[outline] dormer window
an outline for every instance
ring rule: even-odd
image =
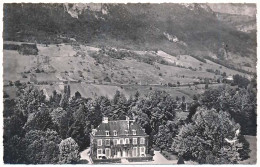
[[[134,136],[135,134],[136,136],[136,130],[132,130]]]
[[[117,131],[116,130],[112,131],[114,132],[114,136],[117,136]]]
[[[145,144],[145,138],[141,138],[140,140],[140,144]]]
[[[109,131],[105,131],[107,137],[108,135],[109,137]]]

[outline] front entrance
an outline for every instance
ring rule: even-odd
[[[110,148],[106,148],[105,150],[105,154],[107,158],[110,158],[111,154],[111,149]]]
[[[117,157],[121,157],[122,155],[122,153],[120,149],[118,150],[117,151]]]

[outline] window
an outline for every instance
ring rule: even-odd
[[[143,153],[145,152],[145,147],[140,147],[140,152]]]
[[[137,147],[133,147],[133,157],[136,157],[137,155]]]
[[[102,146],[102,139],[99,139],[97,140],[98,146]]]
[[[125,135],[128,135],[128,130],[125,130]]]
[[[134,136],[135,134],[136,136],[136,130],[132,130]]]
[[[120,144],[123,144],[124,143],[122,138],[121,140],[120,138]]]
[[[140,156],[145,156],[145,147],[140,147]]]
[[[117,145],[117,139],[113,139],[113,144],[116,145]]]
[[[125,140],[125,144],[129,144],[130,142],[129,143],[129,138],[126,138]]]
[[[145,138],[141,138],[140,140],[140,144],[145,144]]]
[[[137,144],[137,138],[133,138],[133,144]]]
[[[109,136],[109,131],[106,131],[106,136]]]
[[[102,154],[102,149],[97,149],[97,154]]]
[[[114,130],[114,136],[117,136],[117,132],[118,131]]]
[[[110,139],[106,139],[106,146],[110,146]]]

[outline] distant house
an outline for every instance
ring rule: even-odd
[[[148,153],[148,136],[145,132],[134,120],[129,120],[128,116],[125,120],[121,120],[109,121],[107,117],[103,117],[103,121],[96,129],[92,129],[92,132],[90,136],[91,142],[90,147],[91,149],[90,154],[93,159],[108,159],[112,160],[113,159],[132,158],[136,157],[137,158],[149,156],[152,157]]]
[[[224,78],[223,81],[223,82],[228,83],[232,83],[233,81],[233,76],[228,76]]]
[[[18,52],[23,55],[38,55],[38,49],[36,44],[21,44],[19,48]]]

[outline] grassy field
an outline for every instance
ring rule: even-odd
[[[31,75],[35,75],[36,81],[40,82],[47,81],[49,85],[40,85],[37,87],[45,89],[49,96],[53,90],[62,91],[63,85],[51,85],[52,82],[67,81],[83,81],[80,83],[75,83],[71,85],[72,94],[78,91],[85,97],[94,97],[102,95],[111,98],[117,90],[122,92],[128,97],[138,91],[143,95],[152,89],[165,90],[175,98],[185,96],[187,101],[192,101],[193,95],[205,92],[205,85],[186,87],[175,87],[177,88],[151,86],[156,84],[160,85],[175,84],[179,82],[182,84],[197,82],[206,78],[216,79],[220,76],[206,71],[206,69],[210,69],[224,71],[229,75],[237,74],[244,75],[242,73],[226,68],[207,60],[207,63],[203,63],[188,55],[170,55],[162,51],[158,51],[157,55],[169,62],[182,66],[182,68],[170,65],[164,65],[157,62],[153,64],[149,64],[130,57],[119,59],[112,58],[107,55],[103,55],[104,60],[103,63],[97,63],[97,59],[93,58],[93,53],[97,52],[100,48],[84,45],[74,46],[76,45],[62,44],[55,45],[53,44],[47,45],[38,44],[39,56],[28,55],[30,56],[21,55],[16,51],[4,50],[3,62],[4,72],[4,81],[5,85],[10,81],[20,80],[22,82],[29,82]],[[156,55],[154,52],[146,51],[134,51],[143,57],[147,53]],[[35,73],[36,66],[45,72]],[[13,92],[12,88],[7,88],[6,92]],[[201,70],[190,70],[188,67],[196,68]],[[82,82],[95,82],[97,84],[88,84]],[[49,63],[43,59],[49,56]],[[105,78],[108,80],[106,85],[104,85]],[[210,85],[210,87],[216,85]],[[28,73],[24,72],[31,71]]]
[[[241,73],[221,66],[208,60],[206,64],[188,55],[179,55],[172,56],[162,51],[158,51],[157,55],[163,58],[167,61],[182,66],[182,68],[173,66],[156,63],[153,65],[138,61],[132,58],[116,59],[106,57],[107,61],[97,64],[95,59],[89,56],[100,49],[98,48],[84,45],[76,46],[65,44],[54,45],[54,44],[46,46],[41,44],[37,45],[39,52],[39,61],[38,66],[42,68],[46,67],[48,65],[53,68],[58,76],[62,76],[64,80],[77,80],[94,81],[92,80],[102,81],[108,76],[113,83],[118,83],[131,84],[135,83],[162,84],[166,84],[171,83],[176,85],[178,81],[182,84],[188,83],[192,83],[200,78],[208,78],[215,79],[219,77],[213,73],[207,72],[206,69],[218,70],[222,72],[226,72],[228,75],[241,74],[239,75],[245,75]],[[10,51],[4,50],[4,80],[11,80],[13,81],[22,79],[21,74],[22,73],[36,67],[37,56],[27,56],[21,55],[16,51]],[[50,58],[49,64],[43,61],[44,56]],[[143,57],[146,52],[144,51],[135,51]],[[189,68],[197,69],[196,71],[188,69]],[[36,78],[41,77],[40,75],[36,74]],[[61,74],[66,72],[66,75]],[[46,80],[48,80],[47,76]]]

